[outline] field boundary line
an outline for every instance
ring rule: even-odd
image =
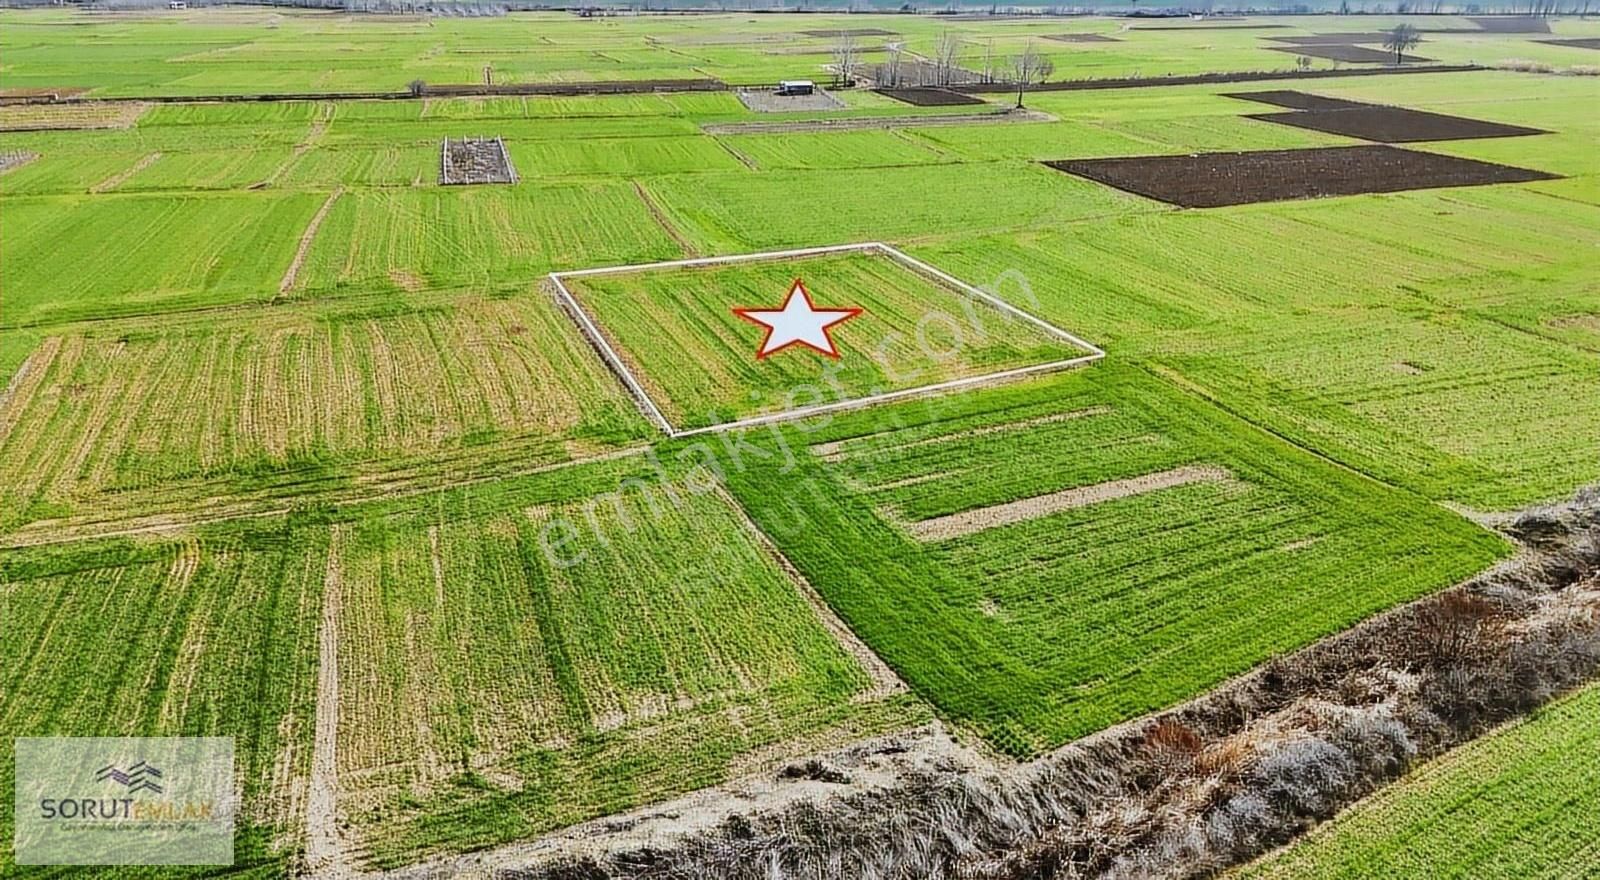
[[[278,294],[280,298],[289,292],[295,285],[301,268],[316,234],[335,201],[343,194],[345,188],[341,185],[333,190],[309,222],[301,237],[295,255],[280,281]]]
[[[696,257],[701,253],[689,238],[669,220],[653,196],[639,180],[635,179],[631,182],[636,193],[658,225],[678,244],[687,257]]]
[[[90,188],[91,194],[101,194],[114,189],[124,183],[132,177],[147,168],[162,157],[162,151],[154,151],[147,154],[140,159],[131,167],[99,182]]]
[[[977,385],[990,384],[1039,373],[1052,372],[1095,363],[1107,355],[1103,349],[1005,301],[882,242],[844,244],[554,272],[548,274],[558,298],[607,365],[637,400],[644,414],[670,438],[680,438],[789,421],[832,412],[855,409],[901,399],[935,394]],[[1088,353],[1081,356],[963,378],[761,415],[693,429],[681,429],[673,425],[564,282],[565,279],[654,270],[777,260],[845,252],[857,252],[883,255],[907,268],[1036,327]]]
[[[342,573],[340,553],[345,525],[339,524],[330,529],[318,641],[319,655],[313,753],[306,816],[306,854],[308,873],[314,877],[340,878],[353,875],[339,837],[338,822],[337,740],[339,712],[338,650],[339,644],[339,618],[342,608]]]
[[[781,569],[837,644],[861,664],[870,681],[870,688],[853,696],[851,701],[866,702],[901,693],[908,693],[910,689],[891,667],[852,630],[765,532],[722,484],[717,483],[714,490],[722,501],[731,507],[734,514],[760,547]]]

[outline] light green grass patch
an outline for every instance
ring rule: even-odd
[[[563,281],[596,322],[675,428],[694,428],[821,403],[852,399],[1078,357],[1089,353],[966,293],[934,281],[882,254],[850,252],[693,267],[646,268],[628,273],[571,277]],[[733,308],[781,308],[795,278],[801,278],[818,308],[861,308],[866,311],[831,330],[841,356],[837,362],[798,346],[757,360],[765,329],[735,315]]]

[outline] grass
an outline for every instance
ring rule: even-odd
[[[1593,721],[1600,712],[1600,686],[1591,685],[1419,768],[1400,781],[1377,792],[1291,846],[1233,874],[1240,878],[1339,878],[1370,876],[1372,872],[1423,874],[1437,878],[1501,877],[1547,878],[1585,876],[1594,869],[1600,838],[1591,819],[1600,808],[1600,777],[1594,762],[1574,757],[1593,755],[1600,746],[1600,729]]]
[[[1502,542],[1456,516],[1286,446],[1147,373],[1108,364],[1011,389],[996,389],[883,414],[855,413],[818,430],[786,432],[789,447],[811,444],[814,454],[728,472],[734,493],[839,612],[919,693],[1005,751],[1025,757],[1201,691],[1270,657],[1327,635],[1383,608],[1428,593],[1476,571],[1505,552]],[[935,543],[916,541],[906,523],[1189,465],[1226,469],[1230,479],[1111,500]]]
[[[849,252],[800,258],[574,277],[565,282],[606,334],[676,428],[699,427],[816,403],[855,398],[1080,356],[1087,353],[968,295],[930,280],[884,255]],[[760,361],[754,356],[763,339],[763,329],[733,314],[736,307],[779,308],[795,277],[802,279],[819,308],[858,307],[866,311],[833,330],[842,358],[834,363],[807,349],[784,350]]]
[[[1037,166],[1039,159],[1322,146],[1340,139],[1241,118],[1263,107],[1223,96],[1239,84],[1032,94],[1027,103],[1056,121],[710,136],[701,126],[762,120],[728,94],[154,105],[126,130],[0,132],[0,147],[41,156],[0,178],[0,385],[28,367],[0,405],[0,542],[60,544],[0,550],[0,733],[222,732],[238,736],[247,813],[241,872],[271,877],[296,864],[315,687],[315,629],[330,556],[345,579],[344,808],[369,866],[490,846],[731,778],[762,762],[938,716],[961,733],[1023,757],[1189,697],[1263,660],[1468,575],[1507,549],[1439,504],[1510,509],[1598,480],[1600,318],[1590,258],[1600,221],[1593,78],[1484,72],[1275,82],[1271,85],[1550,129],[1537,137],[1424,144],[1419,148],[1567,174],[1549,182],[1179,212]],[[731,437],[657,443],[668,473],[718,464],[737,502],[916,695],[860,702],[865,679],[722,500],[703,496],[661,519],[620,481],[656,479],[639,447],[657,435],[538,284],[548,271],[882,239],[1109,349],[1093,370]],[[818,76],[830,42],[797,30],[884,25],[925,55],[947,27],[1003,55],[1046,33],[1099,30],[1118,43],[1040,43],[1065,78],[1290,67],[1261,35],[1393,26],[1400,18],[1264,18],[1277,32],[1121,29],[1101,19],[993,23],[904,16],[621,17],[598,23],[551,12],[487,20],[338,17],[277,8],[98,17],[57,9],[0,12],[0,88],[89,86],[95,95],[404,88],[406,82],[513,82],[712,75],[743,83]],[[824,385],[823,360],[795,351],[756,364],[757,330],[727,310],[778,298],[801,273],[821,304],[867,305],[868,316],[841,327],[843,394],[906,386],[871,358],[885,331],[910,335],[929,308],[965,318],[952,294],[880,264],[846,259],[707,272],[686,306],[679,273],[639,273],[579,291],[683,425],[772,410],[798,385]],[[523,178],[515,187],[435,187],[440,137],[503,135]],[[1060,356],[1055,344],[1010,327],[948,361],[917,360],[915,384]],[[1004,505],[1200,466],[1226,475],[1003,522]],[[1590,52],[1472,34],[1429,36],[1424,56],[1593,63]],[[578,525],[585,566],[550,566],[538,537],[561,516]],[[852,91],[833,118],[948,113]],[[942,518],[987,511],[991,527],[934,541],[916,537]],[[279,292],[311,219],[338,188],[293,286]],[[1530,852],[1509,845],[1481,874],[1543,871]],[[1484,850],[1418,844],[1447,873]],[[1594,36],[1594,23],[1562,18],[1556,36]],[[126,529],[158,530],[159,539],[97,539]],[[1473,836],[1423,829],[1416,841]]]
[[[304,788],[309,771],[316,656],[315,628],[321,597],[325,534],[235,530],[234,534],[170,541],[89,543],[59,551],[0,555],[0,610],[7,622],[0,639],[6,685],[0,692],[0,778],[11,789],[13,738],[24,736],[229,736],[235,739],[235,771],[242,800],[232,876],[284,872],[298,855]],[[146,868],[102,869],[99,876],[147,877]],[[9,797],[0,808],[0,825],[10,830],[14,803]],[[15,868],[9,847],[0,860],[8,876]],[[214,869],[186,871],[188,876],[213,876]],[[48,869],[34,869],[25,876],[52,876]]]
[[[750,752],[839,727],[862,733],[918,717],[902,698],[885,703],[850,699],[869,687],[862,669],[819,624],[791,581],[753,542],[728,506],[716,497],[678,491],[677,501],[652,485],[588,498],[553,501],[483,518],[437,524],[424,517],[372,519],[352,527],[339,555],[344,589],[341,675],[368,685],[342,689],[341,777],[351,780],[347,810],[375,864],[391,867],[436,850],[468,848],[520,838],[720,780]]]
[[[248,493],[277,470],[317,471],[377,459],[445,452],[507,439],[532,437],[546,442],[545,462],[642,438],[649,429],[634,405],[594,357],[548,293],[534,290],[491,298],[469,293],[354,299],[326,306],[309,305],[119,323],[78,325],[46,338],[8,406],[13,428],[0,442],[5,525],[99,507],[128,492],[143,493],[142,503],[158,507],[188,484],[210,484],[212,492]]]

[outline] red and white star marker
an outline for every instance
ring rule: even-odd
[[[741,318],[766,328],[766,333],[756,356],[759,360],[793,345],[803,345],[835,359],[840,357],[829,332],[831,328],[862,313],[863,308],[820,309],[816,307],[802,281],[796,278],[781,309],[733,308],[733,312]]]

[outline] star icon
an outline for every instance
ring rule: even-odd
[[[766,328],[766,333],[756,356],[759,360],[793,345],[803,345],[835,359],[840,357],[828,329],[862,313],[862,308],[820,309],[815,306],[801,279],[796,278],[781,309],[733,308],[733,312],[741,318]]]

